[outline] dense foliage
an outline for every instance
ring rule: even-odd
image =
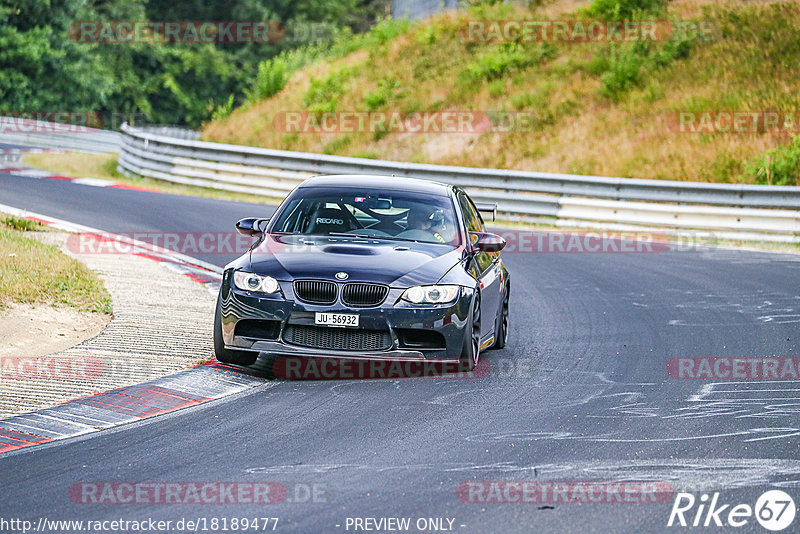
[[[341,31],[362,31],[387,12],[388,0],[154,0],[0,0],[0,112],[61,111],[90,111],[102,117],[105,127],[116,127],[123,120],[152,123],[178,124],[196,127],[216,113],[224,113],[234,102],[244,101],[259,73],[259,63],[312,41],[325,42]],[[274,43],[80,43],[69,28],[82,21],[276,21],[287,30],[286,38]],[[266,96],[283,77],[272,73],[265,88],[257,89],[259,97]]]

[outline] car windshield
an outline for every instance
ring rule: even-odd
[[[348,190],[325,188],[299,188],[292,194],[275,218],[270,231],[274,233],[326,236],[349,235],[385,239],[444,244],[459,246],[460,240],[453,203],[449,197],[413,192],[388,192],[368,189]]]

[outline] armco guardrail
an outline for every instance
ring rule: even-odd
[[[0,117],[0,143],[25,146],[95,153],[118,152],[121,136],[118,132],[65,124],[60,124],[16,117]]]
[[[529,219],[556,218],[555,223],[594,227],[689,229],[711,230],[719,237],[800,242],[800,187],[722,184],[615,178],[407,163],[274,150],[173,138],[152,131],[123,125],[119,164],[120,171],[174,182],[281,198],[302,180],[314,174],[383,174],[431,179],[465,186],[476,201],[498,202],[499,213],[508,218]]]
[[[499,213],[507,218],[545,220],[550,223],[601,228],[649,228],[709,230],[719,237],[800,242],[800,187],[720,184],[615,178],[407,163],[274,150],[198,141],[198,132],[172,127],[151,127],[139,128],[123,125],[123,133],[85,128],[75,128],[39,121],[0,117],[4,124],[13,124],[15,128],[0,128],[0,143],[89,152],[119,152],[119,171],[180,183],[281,198],[304,179],[312,174],[388,174],[437,180],[466,186],[475,200],[498,203]]]

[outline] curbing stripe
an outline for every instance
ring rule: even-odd
[[[97,187],[105,187],[138,191],[156,193],[164,193],[158,189],[138,186],[101,179],[88,177],[73,177],[61,175],[55,175],[48,171],[38,169],[28,166],[18,166],[16,167],[0,168],[0,173],[19,177],[23,177],[39,179],[50,179],[71,182],[76,184]],[[0,154],[4,154],[1,150]]]
[[[222,364],[212,363],[202,365],[144,383],[74,400],[49,408],[0,420],[0,455],[5,453],[91,433],[133,422],[140,421],[205,403],[270,383],[266,379],[257,377],[252,371]]]
[[[31,412],[16,416],[20,424],[26,425],[32,429],[51,433],[53,436],[48,436],[41,434],[43,437],[57,437],[69,435],[85,430],[85,425],[77,425],[69,421],[59,421],[53,418],[37,412]],[[0,427],[3,427],[3,422],[0,422]],[[14,422],[14,417],[11,421]]]
[[[62,418],[67,417],[72,421],[85,424],[94,428],[101,428],[109,425],[113,426],[116,424],[127,420],[127,418],[112,413],[108,411],[86,405],[82,405],[76,402],[62,405],[58,416]]]
[[[21,418],[23,416],[16,416],[5,420],[0,421],[0,429],[14,430],[48,439],[50,441],[66,437],[65,434],[58,432],[32,424],[29,420]]]
[[[31,435],[32,434],[25,434],[28,436],[37,440],[39,440],[34,443],[28,444],[30,442],[22,442],[19,444],[8,444],[0,445],[0,454],[29,447],[32,446],[47,443],[52,441],[52,440]]]
[[[31,168],[22,168],[13,173],[14,176],[32,178],[49,178],[54,175],[51,172],[43,170]],[[54,177],[53,179],[62,179],[65,177],[57,178]]]
[[[29,434],[17,432],[12,430],[8,430],[0,429],[0,436],[5,438],[7,437],[19,441],[28,442],[36,444],[41,443],[45,440],[43,438]]]

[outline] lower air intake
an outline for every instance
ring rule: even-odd
[[[391,337],[389,331],[352,329],[332,327],[323,327],[299,325],[290,325],[285,328],[284,338],[287,343],[311,348],[332,350],[353,351],[377,351],[391,348]]]

